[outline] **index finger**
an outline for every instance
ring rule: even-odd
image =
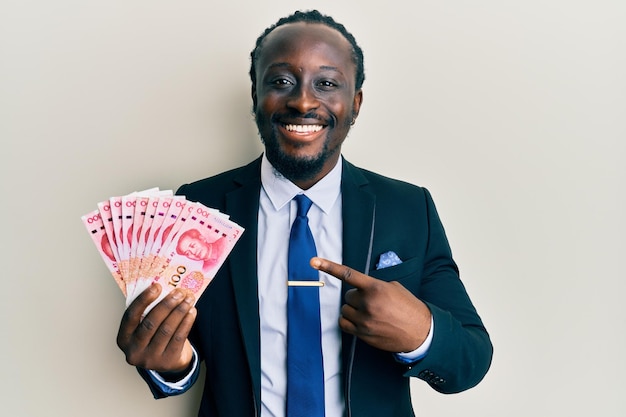
[[[339,264],[323,258],[313,257],[310,262],[310,265],[315,269],[329,274],[358,289],[366,289],[377,280],[375,278],[371,277],[344,265]]]

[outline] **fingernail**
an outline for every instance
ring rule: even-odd
[[[313,258],[311,261],[311,266],[315,268],[318,268],[320,266],[321,262],[318,258]]]
[[[183,293],[179,290],[175,290],[172,295],[172,298],[175,300],[179,300],[183,298]]]

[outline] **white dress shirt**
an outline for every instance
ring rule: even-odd
[[[342,164],[338,162],[333,170],[311,188],[304,191],[278,173],[263,155],[261,167],[261,189],[258,222],[258,282],[261,335],[261,417],[284,417],[287,382],[286,376],[287,286],[287,265],[289,238],[291,226],[296,217],[297,205],[293,198],[299,194],[304,194],[314,203],[308,213],[309,223],[315,242],[318,256],[340,263],[342,262],[342,204],[340,191]],[[325,404],[327,416],[342,416],[344,406],[341,359],[341,332],[338,325],[341,303],[341,281],[324,273],[320,273],[320,280],[326,284],[320,288],[320,301],[323,359],[325,386]]]

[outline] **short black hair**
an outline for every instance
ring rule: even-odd
[[[348,32],[345,26],[335,21],[331,16],[323,15],[317,10],[312,10],[308,11],[297,11],[291,15],[280,19],[274,24],[266,29],[257,39],[255,47],[250,54],[251,60],[251,65],[249,74],[253,85],[256,85],[256,64],[259,56],[262,50],[262,44],[267,35],[280,26],[291,23],[302,22],[323,24],[340,32],[344,37],[352,45],[352,58],[356,68],[355,87],[357,91],[361,88],[365,78],[363,53],[352,34]]]

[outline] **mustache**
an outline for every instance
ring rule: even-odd
[[[331,117],[326,118],[313,111],[302,114],[298,112],[277,113],[272,116],[272,123],[281,123],[281,120],[288,118],[293,118],[312,119],[317,120],[331,128],[335,126],[335,119]]]

